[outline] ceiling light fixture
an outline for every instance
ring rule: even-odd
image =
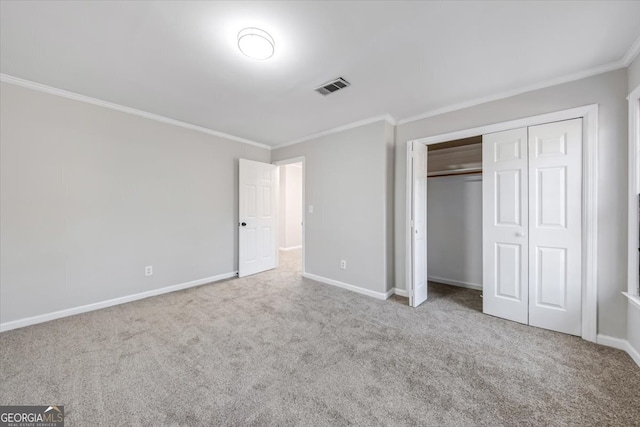
[[[242,30],[238,33],[238,47],[243,54],[251,58],[259,60],[265,60],[273,56],[275,45],[273,38],[265,31],[257,28],[250,27]]]

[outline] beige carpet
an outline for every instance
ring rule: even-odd
[[[481,314],[479,292],[438,285],[431,286],[431,299],[418,309],[409,308],[403,298],[380,301],[299,277],[295,253],[285,253],[281,269],[239,280],[229,280],[0,334],[0,404],[64,404],[68,426],[181,425],[420,425],[491,426],[640,425],[640,370],[626,353],[584,341],[578,338],[517,324]]]

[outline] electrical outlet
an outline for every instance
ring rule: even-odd
[[[344,270],[346,270],[347,266],[347,264],[346,260],[340,260],[340,268]]]
[[[146,266],[144,272],[145,272],[145,276],[149,276],[153,274],[153,266]]]

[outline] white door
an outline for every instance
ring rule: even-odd
[[[528,273],[527,269],[528,251],[527,233],[528,229],[527,144],[527,128],[521,128],[483,136],[483,151],[482,155],[483,179],[483,312],[495,316],[526,324],[528,323]]]
[[[530,196],[529,251],[529,324],[535,326],[575,335],[581,335],[581,300],[582,283],[581,264],[582,196],[582,119],[570,120],[529,127],[528,131],[529,149],[529,192]]]
[[[239,159],[239,277],[245,276],[275,268],[277,264],[277,197],[278,181],[277,166],[243,159]]]
[[[416,307],[426,301],[428,289],[427,284],[427,184],[427,147],[422,144],[411,142],[408,148],[411,152],[411,174],[412,196],[412,218],[411,237],[412,259],[414,264],[411,269],[412,273],[411,277],[408,281],[410,289],[409,290],[410,306]]]

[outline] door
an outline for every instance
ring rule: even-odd
[[[581,335],[582,279],[581,231],[582,227],[582,119],[570,120],[529,127],[528,131],[530,215],[529,230],[529,325],[576,335]]]
[[[277,166],[243,159],[239,159],[239,261],[238,276],[242,277],[275,268],[277,264],[277,197],[278,181]]]
[[[483,180],[483,312],[495,316],[526,324],[528,323],[528,242],[527,238],[528,226],[527,145],[527,128],[521,128],[483,136],[483,152],[482,156]]]
[[[427,158],[428,154],[426,146],[415,142],[411,142],[409,147],[411,154],[412,215],[411,238],[412,259],[414,264],[411,269],[412,273],[409,282],[410,287],[409,292],[410,306],[416,307],[423,303],[427,298],[428,289],[427,284],[427,207]]]

